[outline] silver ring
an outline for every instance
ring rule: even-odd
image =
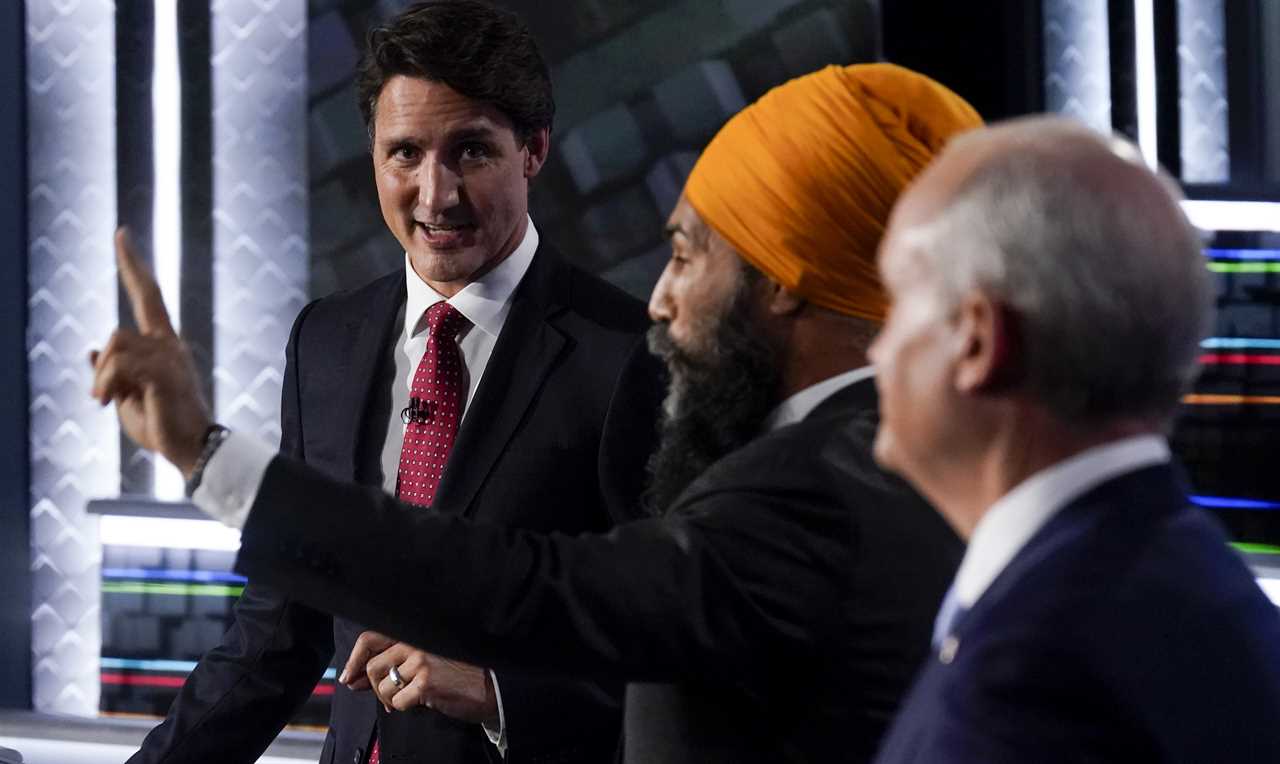
[[[396,688],[401,688],[404,686],[404,682],[396,667],[392,666],[388,674],[388,677]]]

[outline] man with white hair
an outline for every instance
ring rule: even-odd
[[[895,207],[879,261],[893,307],[869,355],[876,365],[882,417],[875,445],[876,460],[912,481],[970,544],[935,624],[934,650],[879,754],[879,762],[1132,761],[1280,761],[1280,618],[1212,519],[1189,505],[1165,438],[1177,405],[1197,373],[1198,344],[1210,322],[1212,297],[1196,232],[1182,215],[1173,183],[1145,168],[1133,146],[1057,118],[1033,118],[966,135],[951,144]]]

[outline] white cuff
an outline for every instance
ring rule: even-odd
[[[214,453],[205,467],[202,479],[192,498],[194,504],[211,517],[237,529],[242,529],[261,485],[266,470],[277,452],[248,433],[231,432]]]
[[[490,676],[494,689],[499,718],[499,727],[497,731],[493,730],[488,724],[481,724],[491,743],[497,747],[499,754],[505,758],[508,745],[506,732],[505,717],[498,680],[496,673],[490,670]]]

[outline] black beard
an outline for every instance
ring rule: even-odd
[[[722,457],[740,448],[758,435],[766,417],[776,405],[780,376],[775,350],[766,343],[752,321],[747,298],[749,290],[742,287],[720,319],[697,341],[703,348],[684,349],[672,342],[666,323],[654,324],[647,336],[650,352],[662,359],[669,369],[670,381],[659,428],[660,441],[648,464],[650,479],[645,498],[646,507],[652,514],[663,514],[694,479]]]

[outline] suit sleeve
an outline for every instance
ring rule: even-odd
[[[221,643],[203,656],[184,684],[163,722],[150,732],[129,763],[166,762],[255,762],[307,699],[332,657],[332,616],[289,599],[284,593],[251,579],[234,608],[234,621]],[[282,430],[281,453],[293,458],[303,458],[297,372],[298,337],[309,305],[296,319],[287,348],[282,401]]]
[[[507,742],[506,764],[553,759],[585,760],[601,752],[611,752],[616,745],[621,712],[622,683],[614,680],[582,680],[509,669],[496,672],[502,695]],[[656,441],[656,424],[663,386],[657,359],[647,351],[643,334],[634,345],[615,382],[600,441],[598,464],[598,479],[603,509],[612,525],[630,521],[640,516],[647,461]]]
[[[359,621],[428,650],[500,670],[531,670],[631,681],[701,680],[739,685],[770,680],[761,674],[778,662],[760,659],[779,650],[802,651],[826,641],[842,608],[841,574],[848,566],[849,516],[834,502],[815,496],[724,491],[695,501],[680,518],[639,520],[593,536],[543,535],[470,522],[460,517],[415,513],[382,493],[332,481],[292,459],[277,458],[269,468],[244,530],[237,568],[308,602]],[[388,550],[386,538],[400,540]]]

